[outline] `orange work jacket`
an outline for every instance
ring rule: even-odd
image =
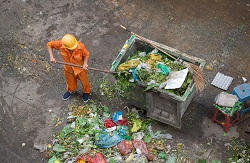
[[[89,52],[85,47],[83,43],[79,42],[78,43],[77,48],[73,50],[72,54],[63,44],[62,46],[61,40],[55,40],[57,41],[52,41],[48,42],[47,46],[58,50],[60,53],[61,57],[64,62],[70,63],[77,64],[82,66],[84,63],[84,57],[89,57]],[[72,66],[64,65],[64,70],[68,72],[73,73],[76,75],[77,75],[81,72],[85,70],[80,68],[74,67]]]

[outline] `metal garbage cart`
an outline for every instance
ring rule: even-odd
[[[128,90],[127,95],[127,99],[128,103],[139,108],[145,109],[147,112],[147,116],[163,123],[168,124],[177,128],[181,128],[181,119],[186,110],[194,96],[196,91],[195,85],[194,85],[193,80],[189,85],[185,92],[182,96],[179,96],[162,89],[155,88],[149,91],[145,92],[146,84],[141,82],[137,82],[135,87]],[[119,64],[125,62],[128,57],[133,55],[137,50],[142,51],[149,52],[155,49],[143,41],[137,39],[133,34],[125,43],[114,62],[112,64],[110,71],[116,71]],[[204,68],[205,62],[203,59],[198,58],[188,55],[168,46],[146,39],[150,42],[156,45],[167,52],[176,57],[186,61],[198,65],[202,69]]]

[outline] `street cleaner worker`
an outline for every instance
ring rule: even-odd
[[[56,59],[54,57],[53,53],[53,49],[55,49],[59,51],[62,59],[64,62],[76,64],[80,65],[84,68],[73,67],[73,66],[64,65],[64,74],[66,82],[66,91],[63,96],[63,100],[68,100],[74,91],[76,91],[77,85],[77,79],[79,79],[82,85],[82,91],[83,93],[82,98],[85,103],[88,102],[90,91],[90,85],[88,80],[88,76],[87,72],[88,66],[89,51],[85,48],[84,44],[79,41],[78,42],[74,36],[70,34],[66,34],[61,40],[52,41],[48,42],[47,47],[48,45],[48,51],[50,56],[50,60],[52,63],[56,63]]]

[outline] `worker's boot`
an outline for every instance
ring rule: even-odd
[[[68,90],[67,92],[65,92],[63,96],[63,100],[65,101],[69,99],[71,97],[72,93],[71,94]]]
[[[87,103],[89,99],[89,93],[83,93],[82,98],[85,103]]]

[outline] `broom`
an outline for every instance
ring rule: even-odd
[[[196,87],[199,92],[202,92],[204,88],[204,82],[203,73],[202,69],[198,66],[188,62],[181,60],[183,61],[179,61],[181,63],[189,69],[191,74],[192,74],[193,79]],[[125,27],[122,25],[119,26],[125,30],[125,31],[129,32],[134,35],[139,39],[142,41],[143,41],[150,45],[156,49],[160,51],[171,58],[178,61],[178,59],[175,57],[171,55],[162,49],[148,41],[147,39],[129,30]]]

